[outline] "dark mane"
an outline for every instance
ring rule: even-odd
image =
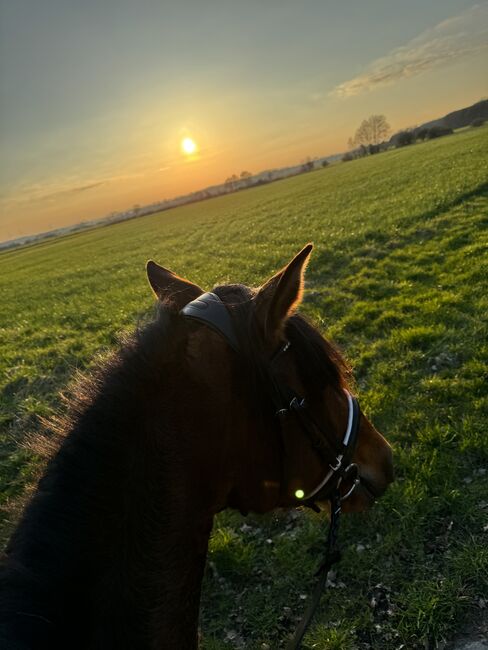
[[[156,435],[144,422],[157,406],[161,392],[167,381],[184,335],[176,325],[178,317],[166,308],[159,307],[155,319],[139,328],[134,334],[125,337],[116,351],[105,361],[78,380],[69,399],[67,415],[56,418],[47,428],[41,446],[48,447],[51,455],[47,468],[6,549],[8,564],[0,565],[0,581],[11,588],[0,591],[0,612],[37,612],[37,616],[21,620],[18,625],[26,631],[32,625],[32,637],[38,638],[40,625],[47,633],[49,626],[41,620],[51,621],[62,615],[59,608],[66,607],[71,611],[82,612],[85,600],[84,584],[94,585],[119,551],[114,539],[96,542],[101,520],[112,519],[119,541],[135,533],[125,526],[130,515],[138,522],[141,539],[147,526],[137,513],[138,503],[151,497],[154,490],[164,493],[164,467],[149,463],[148,458],[155,455]],[[138,464],[147,467],[147,484],[131,483],[132,468]],[[125,577],[109,571],[106,579],[119,584],[123,591]],[[63,594],[63,602],[49,602],[48,593]],[[144,550],[148,557],[153,551],[149,544]],[[23,557],[29,557],[29,566],[24,566]],[[151,524],[157,529],[157,514]]]
[[[254,291],[243,285],[226,285],[212,289],[225,303],[231,313],[241,352],[238,361],[248,379],[247,385],[253,387],[253,403],[260,404],[262,409],[269,410],[270,398],[269,391],[272,384],[270,380],[271,369],[268,351],[263,346],[263,338],[252,308],[252,299]],[[295,359],[300,377],[305,385],[314,385],[318,390],[329,386],[336,388],[346,388],[350,380],[350,369],[339,351],[318,332],[302,315],[294,314],[286,322],[285,336],[292,346],[290,350]]]
[[[299,370],[305,383],[310,382],[317,382],[318,387],[322,388],[328,385],[338,388],[346,388],[350,382],[351,374],[350,368],[337,348],[320,334],[302,315],[295,314],[288,319],[285,332],[287,338],[296,352]]]
[[[96,420],[99,411],[103,411],[104,418],[111,401],[116,400],[120,421],[125,423],[125,413],[119,411],[119,405],[122,399],[127,411],[133,410],[133,404],[140,396],[150,402],[150,396],[146,393],[148,385],[158,385],[165,380],[165,369],[177,349],[175,337],[177,316],[170,309],[158,303],[153,318],[142,321],[134,332],[122,335],[119,339],[117,347],[85,372],[78,372],[72,384],[62,398],[66,405],[66,412],[43,421],[44,429],[37,440],[30,440],[30,446],[42,456],[51,457],[58,449],[68,432],[74,430],[88,418]],[[95,436],[97,443],[106,431],[93,428],[88,435]],[[139,395],[133,391],[138,388],[143,392]]]

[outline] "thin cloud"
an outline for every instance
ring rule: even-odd
[[[105,181],[99,181],[88,184],[48,193],[38,198],[38,200],[47,200],[55,198],[62,196],[81,193],[98,187],[105,184]]]
[[[146,173],[139,172],[133,173],[109,176],[95,180],[88,180],[80,185],[81,179],[72,179],[61,182],[50,182],[22,183],[15,187],[11,188],[8,194],[0,197],[0,206],[10,208],[27,204],[36,203],[55,200],[59,198],[66,198],[88,192],[109,184],[136,179],[143,178]]]
[[[488,50],[488,4],[476,5],[462,14],[447,19],[413,39],[403,46],[393,50],[385,56],[372,62],[362,74],[335,87],[329,94],[336,97],[343,98],[354,96],[412,77],[439,66],[457,62],[462,58]]]
[[[24,183],[17,187],[12,189],[8,195],[0,198],[0,204],[5,205],[21,205],[27,203],[49,201],[62,197],[79,194],[96,188],[104,185],[107,181],[96,181],[79,185],[65,187],[52,183],[40,183],[28,184]]]

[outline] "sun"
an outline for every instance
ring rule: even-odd
[[[196,142],[190,137],[185,137],[181,142],[181,149],[183,153],[187,155],[191,155],[197,152],[198,148]]]

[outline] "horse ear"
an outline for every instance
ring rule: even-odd
[[[304,273],[314,244],[309,243],[293,258],[291,262],[272,277],[261,287],[256,296],[257,312],[263,326],[265,337],[275,337],[283,326],[287,318],[301,302],[303,291],[303,283]]]
[[[150,259],[146,265],[146,269],[149,282],[154,292],[160,301],[175,304],[178,310],[182,309],[185,305],[200,296],[204,291],[196,285],[178,276],[171,271],[159,265]]]

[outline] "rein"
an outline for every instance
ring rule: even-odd
[[[292,638],[286,646],[286,650],[297,650],[311,622],[320,601],[331,567],[340,560],[340,553],[337,546],[338,533],[342,502],[351,496],[360,483],[358,467],[352,460],[359,430],[360,410],[357,399],[344,389],[348,404],[348,424],[338,451],[328,439],[326,434],[314,419],[307,406],[306,400],[287,386],[276,381],[271,374],[272,388],[272,399],[276,415],[280,420],[282,430],[284,420],[290,416],[294,416],[327,469],[324,478],[307,494],[294,493],[298,505],[304,505],[320,512],[316,500],[330,500],[331,516],[325,548],[324,559],[315,575],[318,579],[312,594],[311,600]],[[180,312],[183,316],[205,324],[224,337],[230,346],[239,354],[238,341],[234,331],[230,314],[225,305],[215,293],[207,292],[186,305]],[[290,342],[285,342],[270,359],[271,365],[290,348]],[[341,495],[340,488],[344,481],[352,479],[352,485],[345,494]],[[331,452],[335,458],[334,463],[330,463]]]

